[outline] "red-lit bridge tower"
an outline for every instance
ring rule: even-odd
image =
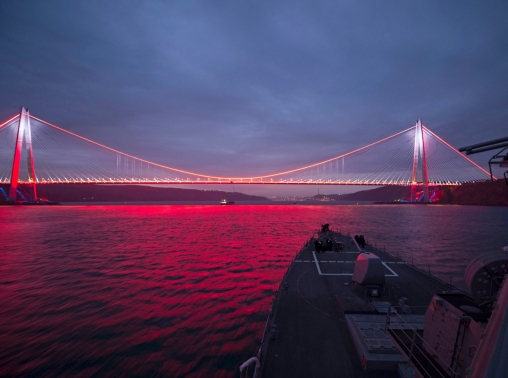
[[[36,180],[33,155],[29,111],[22,106],[19,120],[14,154],[9,195],[9,199],[12,201],[16,201],[20,167],[21,165],[21,159],[23,148],[25,148],[27,152],[27,164],[29,181],[32,185],[32,200],[37,200],[36,184]]]
[[[424,193],[424,202],[429,202],[428,174],[425,148],[423,134],[422,121],[420,118],[416,124],[415,130],[414,155],[412,173],[411,200],[411,202],[416,202],[416,188],[423,185]]]

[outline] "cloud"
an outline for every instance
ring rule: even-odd
[[[5,119],[24,105],[35,115],[105,144],[139,156],[184,169],[215,174],[262,174],[315,162],[357,148],[410,126],[421,116],[427,126],[456,146],[505,136],[507,111],[508,27],[504,19],[508,6],[505,2],[375,2],[155,2],[116,1],[110,2],[68,2],[64,1],[26,2],[4,1],[0,3],[0,78],[2,83],[0,116]],[[485,166],[483,156],[476,159]]]

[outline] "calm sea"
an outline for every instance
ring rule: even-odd
[[[293,256],[320,225],[326,222],[345,233],[361,233],[372,243],[404,258],[415,262],[461,287],[463,270],[472,257],[483,251],[496,250],[508,244],[508,208],[443,206],[313,206],[291,205],[178,206],[80,206],[0,208],[0,376],[54,376],[75,377],[104,376],[220,377],[238,376],[238,366],[257,351],[272,295]]]

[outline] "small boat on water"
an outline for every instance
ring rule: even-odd
[[[228,201],[227,199],[223,199],[220,201],[220,205],[232,205],[236,203],[233,201]]]

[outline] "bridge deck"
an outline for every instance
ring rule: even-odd
[[[36,185],[65,185],[69,184],[80,185],[128,185],[132,184],[155,185],[179,184],[186,185],[190,184],[203,185],[211,185],[215,184],[228,185],[300,185],[304,186],[309,185],[326,185],[335,186],[339,185],[346,186],[378,186],[382,185],[401,186],[413,186],[408,182],[399,183],[380,181],[364,182],[354,181],[350,182],[332,181],[272,181],[274,182],[255,180],[256,181],[214,180],[207,181],[205,180],[167,180],[163,179],[157,180],[146,180],[142,179],[124,180],[89,180],[85,179],[75,180],[49,180],[41,179],[36,182]],[[34,183],[30,181],[17,180],[19,185],[33,185]],[[452,184],[429,183],[429,185],[450,186],[456,186]],[[6,179],[0,183],[5,184],[10,184],[10,180]]]

